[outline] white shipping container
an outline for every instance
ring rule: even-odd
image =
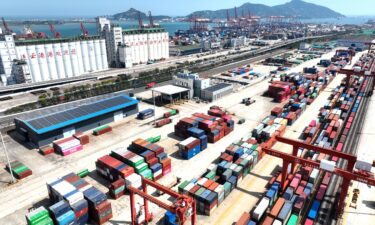
[[[260,220],[263,216],[269,205],[270,201],[267,197],[263,197],[259,204],[258,205],[255,209],[252,214],[252,218],[257,221],[261,221]]]
[[[319,170],[314,168],[311,173],[309,179],[309,183],[310,183],[314,184],[316,180],[318,175],[319,175]]]
[[[197,183],[199,186],[203,186],[204,184],[208,179],[204,177],[204,178],[199,179],[197,182]]]
[[[184,147],[185,147],[189,144],[197,140],[197,138],[191,137],[188,138],[184,140],[179,143],[179,146]]]
[[[325,170],[330,171],[332,172],[335,168],[336,167],[336,163],[334,161],[330,161],[328,160],[322,159],[320,163],[320,168]]]

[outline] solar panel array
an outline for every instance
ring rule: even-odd
[[[48,127],[65,122],[70,121],[70,120],[98,112],[105,109],[114,107],[118,105],[124,104],[130,102],[131,100],[123,96],[117,96],[112,98],[89,104],[79,106],[75,108],[64,111],[57,113],[52,114],[37,118],[27,121],[30,125],[36,129],[42,129]]]

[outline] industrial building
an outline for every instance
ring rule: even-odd
[[[190,99],[194,97],[200,97],[201,90],[202,90],[209,87],[210,85],[210,79],[201,79],[197,73],[190,73],[186,71],[179,73],[173,77],[172,83],[177,86],[187,88],[190,90],[189,93],[189,97]]]
[[[142,27],[135,29],[124,29],[117,25],[110,24],[108,19],[98,18],[97,23],[98,32],[106,39],[108,59],[109,64],[113,67],[131,67],[136,64],[146,63],[150,61],[165,59],[169,58],[169,38],[168,33],[162,28],[158,26],[150,27]]]
[[[166,85],[164,86],[155,88],[151,91],[154,93],[152,93],[155,98],[155,100],[163,104],[166,103],[172,103],[172,104],[176,101],[178,101],[184,99],[189,99],[189,94],[190,90],[189,89],[176,86],[172,85]]]
[[[233,91],[233,85],[231,84],[224,83],[220,83],[202,90],[201,93],[201,99],[212,102],[213,101],[215,101],[223,97],[232,93]]]
[[[47,112],[42,116],[30,117],[26,119],[16,118],[15,121],[16,130],[21,138],[26,142],[30,142],[39,147],[52,143],[54,141],[62,138],[71,136],[77,132],[84,132],[112,122],[121,120],[126,117],[136,114],[138,111],[138,101],[126,95],[120,95],[92,102],[58,112],[48,114]]]
[[[29,83],[53,80],[79,76],[86,73],[100,71],[108,69],[106,46],[105,40],[97,36],[73,38],[45,39],[19,40],[15,41],[12,35],[0,35],[0,74],[2,74],[2,80],[4,84],[12,84],[12,82],[18,82],[22,80]],[[26,63],[30,72],[30,77],[14,78],[21,75],[16,70],[12,71],[14,60],[22,60]]]

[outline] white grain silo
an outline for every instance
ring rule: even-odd
[[[89,57],[88,46],[88,42],[86,40],[82,40],[81,43],[82,56],[83,58],[84,72],[86,73],[90,71],[91,71],[90,61]]]
[[[49,72],[45,50],[45,48],[44,44],[40,44],[35,46],[38,60],[40,70],[42,81],[46,81],[51,80],[51,78]]]
[[[64,78],[65,78],[65,69],[64,65],[62,49],[61,48],[61,44],[59,43],[55,43],[54,45],[53,43],[53,48],[55,59],[56,64],[57,72],[59,79]]]
[[[74,42],[76,43],[76,48],[78,63],[79,69],[79,73],[80,75],[84,73],[85,70],[84,69],[83,54],[82,56],[81,43],[78,41]]]
[[[92,71],[96,71],[97,69],[95,59],[95,55],[94,44],[93,40],[89,40],[88,43],[88,51],[89,55],[90,65]]]
[[[61,44],[62,48],[63,59],[65,71],[65,77],[71,77],[73,76],[72,63],[70,57],[69,51],[69,47],[68,43],[63,43]]]
[[[77,53],[76,44],[77,43],[72,41],[68,43],[70,58],[71,63],[72,67],[72,70],[73,76],[77,76],[80,75],[78,60]]]
[[[38,82],[42,81],[41,75],[39,67],[39,63],[37,57],[36,48],[35,50],[35,45],[30,45],[26,47],[26,48],[30,63],[30,72],[32,77],[32,81],[34,82]]]
[[[101,57],[101,53],[100,40],[94,40],[94,47],[95,55],[95,59],[97,70],[103,70],[103,66]]]
[[[147,48],[148,44],[147,39],[147,34],[140,34],[139,37],[142,43],[142,45],[140,47],[140,61],[144,62],[148,60],[148,55]]]
[[[48,67],[49,72],[51,79],[58,79],[57,65],[56,64],[55,57],[53,49],[53,45],[51,44],[47,44],[43,47],[45,47],[45,51],[47,59]]]
[[[101,39],[100,42],[101,55],[101,59],[103,67],[103,69],[108,69],[108,64],[107,55],[106,48],[106,44],[104,39]]]

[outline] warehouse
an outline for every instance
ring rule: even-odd
[[[163,104],[166,103],[172,103],[179,100],[184,99],[189,99],[190,94],[191,90],[186,88],[181,87],[172,85],[165,85],[165,86],[154,88],[152,91],[153,96],[155,96],[155,100]],[[159,94],[158,96],[156,95]]]
[[[105,40],[97,36],[73,38],[45,39],[19,40],[15,41],[11,35],[0,35],[0,72],[8,76],[13,75],[12,66],[14,60],[21,60],[26,62],[32,78],[17,79],[32,82],[39,82],[67,78],[77,76],[90,72],[101,71],[108,69],[106,46]]]
[[[201,93],[201,99],[205,100],[206,101],[211,101],[209,102],[215,101],[233,92],[233,85],[231,84],[224,83],[220,83],[202,90]]]
[[[106,99],[85,104],[56,113],[47,114],[37,117],[25,119],[16,118],[15,121],[16,129],[18,133],[25,142],[30,142],[39,147],[49,144],[55,140],[70,136],[79,131],[84,132],[109,123],[120,120],[128,116],[136,114],[138,111],[138,101],[126,95],[114,96]]]

